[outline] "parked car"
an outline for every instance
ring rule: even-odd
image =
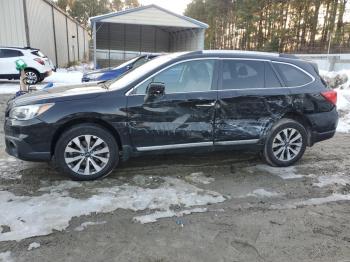
[[[25,95],[9,102],[6,112],[5,132],[7,153],[23,160],[36,161],[50,161],[52,158],[61,170],[77,180],[91,180],[108,175],[121,159],[125,160],[132,156],[148,153],[159,154],[170,152],[189,154],[195,149],[206,151],[240,149],[252,149],[262,152],[266,162],[273,166],[282,167],[292,165],[302,157],[307,146],[311,146],[315,143],[333,137],[337,126],[338,116],[336,109],[337,93],[327,87],[321,78],[315,65],[302,60],[275,54],[227,51],[200,51],[185,53],[177,53],[158,57],[110,83],[93,83],[82,86],[60,87]]]
[[[19,73],[16,68],[15,60],[22,59],[27,65],[27,69],[25,70],[26,78],[27,83],[31,85],[35,84],[42,81],[46,77],[51,74],[51,73],[55,68],[51,60],[46,56],[38,49],[28,47],[24,48],[10,47],[0,47],[0,79],[9,79],[7,80],[15,79],[19,79]]]
[[[114,79],[118,77],[128,71],[132,69],[134,69],[142,65],[152,59],[158,56],[159,55],[153,54],[147,54],[149,55],[145,55],[139,56],[126,62],[122,64],[117,67],[111,69],[111,68],[96,70],[92,72],[86,73],[83,75],[82,82],[101,81],[106,81]]]

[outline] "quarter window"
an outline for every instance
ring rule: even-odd
[[[222,85],[222,89],[243,89],[264,88],[265,78],[265,68],[264,70],[265,65],[264,61],[240,60],[223,60]]]
[[[301,86],[310,83],[313,79],[308,75],[299,69],[291,65],[282,63],[273,63],[274,66],[282,78],[284,82],[287,87],[292,87]]]
[[[165,93],[174,93],[199,92],[203,92],[211,90],[214,70],[215,60],[195,60],[181,63],[173,66],[161,72],[150,79],[146,81],[137,88],[136,94],[145,94],[147,86],[152,82],[160,82],[165,84]]]

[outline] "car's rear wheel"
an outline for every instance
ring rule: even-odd
[[[55,157],[56,163],[61,170],[69,175],[72,179],[81,181],[86,180],[93,180],[107,175],[112,171],[119,161],[118,146],[113,136],[106,129],[94,124],[80,124],[64,132],[60,139],[58,140],[55,152]]]
[[[25,71],[26,81],[25,79],[26,84],[31,85],[33,85],[39,82],[40,81],[41,81],[39,73],[37,71],[30,69],[26,69]]]
[[[275,166],[282,167],[289,166],[293,164],[299,160],[303,155],[305,151],[307,143],[307,132],[303,125],[296,121],[291,119],[281,119],[272,129],[269,136],[266,141],[263,154],[265,159],[270,165]]]

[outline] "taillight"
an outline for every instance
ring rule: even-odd
[[[321,95],[328,101],[334,105],[336,105],[337,101],[337,92],[333,90],[329,90],[329,91],[322,92]]]
[[[43,65],[45,65],[45,63],[42,59],[38,58],[33,59],[40,64]]]

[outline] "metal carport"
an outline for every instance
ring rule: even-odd
[[[205,30],[209,25],[199,21],[185,16],[179,15],[160,7],[155,4],[132,9],[98,16],[90,18],[93,31],[93,54],[95,67],[112,66],[119,64],[123,61],[127,60],[144,53],[156,53],[199,50],[204,49]]]

